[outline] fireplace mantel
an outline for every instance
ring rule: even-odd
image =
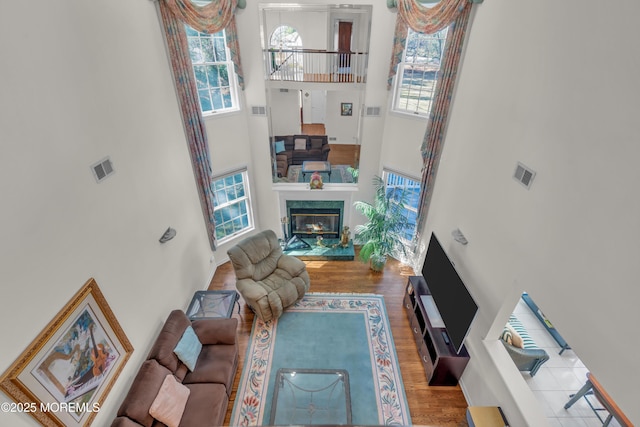
[[[287,202],[301,202],[305,201],[318,202],[340,202],[343,207],[341,226],[346,225],[352,227],[351,220],[351,213],[354,200],[354,191],[340,191],[336,189],[330,191],[324,190],[290,191],[279,191],[279,204],[280,218],[290,216],[287,207]],[[305,207],[298,204],[297,207]]]

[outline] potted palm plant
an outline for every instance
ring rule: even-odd
[[[387,191],[383,179],[376,175],[373,180],[375,191],[373,203],[358,201],[354,202],[354,207],[367,218],[369,222],[355,226],[355,242],[362,245],[359,256],[362,261],[370,263],[370,268],[375,271],[383,271],[387,257],[398,253],[406,255],[406,250],[402,240],[404,231],[409,221],[404,214],[405,204],[405,198],[404,191],[393,189]]]

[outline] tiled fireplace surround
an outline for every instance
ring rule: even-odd
[[[315,209],[340,209],[342,214],[338,227],[338,233],[342,226],[346,225],[352,228],[351,220],[351,208],[353,201],[352,191],[324,190],[308,190],[306,191],[279,191],[279,202],[280,218],[289,217],[291,209]]]

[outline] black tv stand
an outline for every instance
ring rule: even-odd
[[[464,345],[458,354],[453,346],[445,328],[432,326],[420,296],[430,294],[427,284],[422,276],[410,276],[405,291],[404,304],[410,324],[414,334],[418,352],[421,358],[429,386],[447,386],[456,385],[470,358]]]

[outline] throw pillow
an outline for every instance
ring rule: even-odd
[[[192,327],[193,326],[188,326],[185,330],[180,340],[174,349],[174,352],[179,359],[187,366],[190,371],[194,370],[200,353],[202,348],[202,345]]]
[[[505,326],[501,335],[500,336],[501,339],[507,343],[511,345],[513,345],[512,342],[512,336],[511,332],[507,326]]]
[[[170,374],[165,377],[160,389],[149,410],[149,413],[152,417],[170,427],[178,427],[185,409],[190,392],[189,388],[178,382],[174,376]]]
[[[509,331],[511,335],[511,337],[512,345],[519,348],[524,348],[524,343],[523,339],[515,329],[509,324],[507,324],[506,327]]]
[[[306,150],[306,145],[307,141],[306,138],[296,138],[294,141],[294,150]]]
[[[275,149],[276,155],[285,151],[285,145],[284,141],[280,140],[282,141],[276,141],[275,144]]]
[[[311,149],[314,150],[320,150],[322,149],[323,139],[321,138],[315,138],[311,137],[310,142],[311,140]]]

